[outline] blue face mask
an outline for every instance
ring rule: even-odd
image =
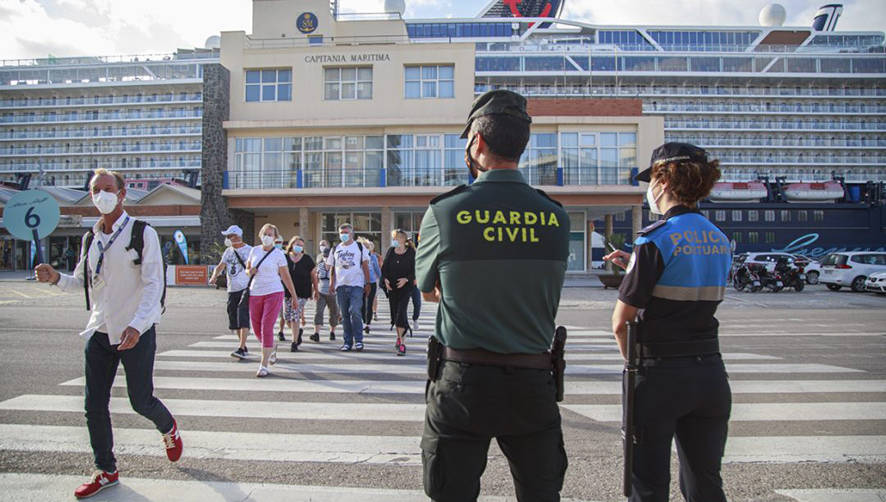
[[[340,236],[341,241],[344,243],[349,241],[350,239],[350,234],[348,233],[341,233]]]
[[[275,247],[282,250],[283,248],[283,244],[281,243],[275,243]]]
[[[400,245],[398,240],[394,239],[392,239],[391,244],[391,246],[395,248],[400,246],[398,245]]]
[[[298,245],[294,245],[292,248],[292,250],[296,253],[302,253],[303,251],[303,247]]]

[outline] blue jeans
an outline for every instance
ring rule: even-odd
[[[344,333],[344,345],[351,347],[355,341],[358,343],[363,343],[363,325],[362,320],[363,294],[363,287],[353,286],[336,286],[336,297],[341,314]]]
[[[121,361],[125,370],[126,386],[132,408],[139,414],[150,420],[161,433],[169,432],[173,426],[173,418],[163,403],[153,395],[153,367],[156,348],[155,329],[151,327],[141,335],[135,347],[124,351],[117,351],[117,345],[110,345],[107,334],[97,332],[87,341],[85,349],[85,405],[87,424],[96,468],[109,472],[116,471],[116,461],[112,451],[113,447],[113,439],[109,409],[111,390],[118,366]]]

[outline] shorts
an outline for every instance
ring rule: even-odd
[[[308,299],[306,298],[297,298],[297,308],[293,309],[291,298],[284,298],[284,320],[291,322],[297,322],[299,321],[304,310],[305,305]]]
[[[249,305],[247,301],[240,305],[240,300],[245,290],[228,293],[227,307],[227,311],[229,322],[229,330],[235,330],[250,327]]]

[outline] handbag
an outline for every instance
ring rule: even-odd
[[[238,303],[238,307],[242,307],[244,304],[248,304],[250,296],[250,288],[258,269],[263,261],[275,250],[273,249],[266,253],[256,265],[255,267],[256,273],[250,276],[247,286],[244,290],[242,294]]]

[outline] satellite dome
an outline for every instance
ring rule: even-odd
[[[220,36],[214,35],[207,38],[203,46],[208,49],[216,49],[220,48]]]
[[[784,7],[777,3],[772,3],[765,6],[759,13],[758,20],[760,25],[766,27],[775,27],[782,26],[786,19],[786,11]]]
[[[384,11],[387,13],[399,13],[400,17],[402,18],[405,12],[405,0],[385,0],[384,7]]]

